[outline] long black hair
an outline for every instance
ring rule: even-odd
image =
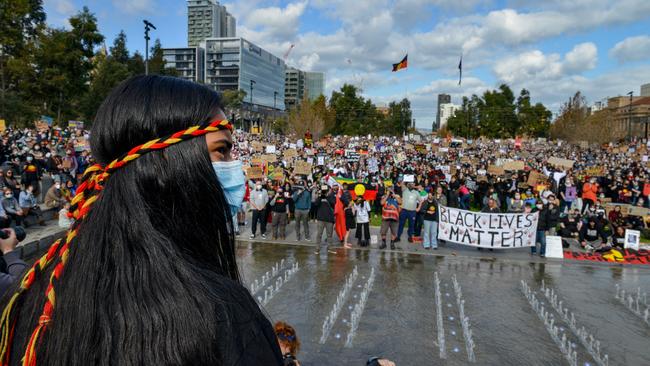
[[[104,189],[79,228],[78,236],[71,242],[68,260],[61,281],[55,282],[56,304],[51,323],[37,348],[38,365],[143,365],[220,364],[219,341],[228,334],[220,334],[219,327],[228,316],[219,313],[219,304],[234,293],[248,296],[239,284],[239,274],[236,262],[232,222],[227,203],[212,166],[204,137],[197,137],[142,156],[114,172],[104,183]],[[222,111],[219,95],[206,87],[176,78],[153,76],[140,76],[129,79],[115,88],[99,108],[91,132],[91,152],[98,162],[105,165],[140,144],[214,119]],[[45,301],[44,293],[54,262],[25,295],[21,302],[11,349],[11,363],[18,365]],[[8,302],[4,297],[0,309]]]

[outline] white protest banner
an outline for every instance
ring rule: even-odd
[[[640,231],[636,230],[625,229],[625,237],[624,248],[628,249],[639,250],[640,236]]]
[[[317,159],[317,165],[321,166],[324,165],[324,156],[318,156]]]
[[[406,154],[402,152],[399,153],[398,153],[394,156],[394,160],[396,164],[398,164],[402,162],[407,160]]]
[[[268,154],[272,154],[276,153],[276,147],[273,145],[267,145],[265,149],[266,153]]]
[[[536,231],[538,218],[538,213],[520,214],[486,213],[474,212],[441,206],[439,210],[439,218],[438,239],[476,247],[503,249],[525,247],[535,246]]]
[[[562,244],[562,238],[559,236],[552,236],[548,235],[546,238],[546,243],[545,256],[548,258],[555,258],[562,259],[564,258]]]

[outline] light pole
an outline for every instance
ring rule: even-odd
[[[253,86],[257,83],[253,80],[250,80],[250,100],[251,108],[252,110],[253,100]]]
[[[633,95],[633,91],[628,92],[630,93],[626,93],[630,96],[629,100],[628,117],[628,141],[631,141],[632,118],[632,107]]]
[[[148,75],[148,56],[149,50],[148,43],[150,39],[149,34],[151,28],[156,29],[156,27],[151,23],[145,19],[143,21],[145,25],[145,44],[146,42],[145,49],[145,75]]]

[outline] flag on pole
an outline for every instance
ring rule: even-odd
[[[458,85],[460,86],[461,85],[462,77],[462,55],[461,53],[460,61],[458,66],[459,70],[459,81]]]
[[[392,72],[396,72],[402,69],[404,69],[408,67],[408,54],[406,54],[402,60],[399,63],[393,64]]]

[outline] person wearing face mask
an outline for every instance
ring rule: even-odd
[[[250,239],[256,238],[258,222],[260,227],[260,231],[262,239],[266,239],[267,214],[266,207],[269,199],[267,190],[263,188],[261,181],[256,181],[253,189],[250,193],[249,202],[252,210],[251,229],[251,234]]]
[[[599,186],[596,181],[596,177],[591,177],[583,186],[582,190],[583,210],[583,214],[592,206],[594,205],[597,199],[598,190]]]
[[[286,228],[288,221],[289,207],[288,203],[289,193],[284,191],[282,187],[276,189],[276,193],[269,203],[272,211],[272,236],[273,240],[286,240]]]
[[[579,210],[573,210],[563,218],[560,222],[560,230],[559,234],[564,238],[576,238],[579,232],[582,225],[580,214]]]
[[[10,188],[4,188],[4,197],[2,200],[2,205],[4,210],[6,214],[17,226],[21,226],[24,218],[23,211],[18,204],[18,200],[14,197],[13,192]]]
[[[538,223],[536,231],[536,245],[539,244],[541,249],[539,251],[540,257],[545,257],[546,241],[546,234],[549,229],[548,210],[541,200],[538,200],[536,204],[536,208],[534,212],[538,212]],[[537,251],[537,247],[533,246],[531,249],[531,255],[535,255]]]
[[[21,171],[22,171],[21,180],[21,184],[25,187],[30,185],[34,187],[33,188],[34,196],[38,196],[40,189],[39,190],[40,184],[39,182],[41,174],[41,170],[37,163],[34,161],[34,157],[30,154],[25,157],[25,162],[22,166]]]
[[[281,351],[271,324],[242,282],[236,256],[233,216],[243,199],[246,184],[240,161],[232,159],[233,127],[224,117],[220,96],[208,87],[181,79],[156,75],[140,75],[125,81],[113,89],[99,108],[92,127],[90,143],[98,163],[87,168],[79,183],[77,193],[81,200],[72,205],[70,212],[76,219],[68,234],[53,245],[53,258],[21,282],[24,286],[12,288],[0,301],[0,308],[7,310],[5,322],[0,323],[0,333],[6,336],[0,346],[4,364],[55,365],[88,365],[116,363],[140,365],[166,365],[279,366],[283,364]],[[122,321],[105,321],[107,313],[113,319],[128,319],[128,326]],[[69,347],[72,338],[76,346]]]
[[[76,156],[75,151],[73,147],[68,147],[66,150],[65,156],[62,160],[62,168],[63,172],[73,179],[76,178],[76,173],[78,169],[78,162]]]
[[[304,182],[301,182],[295,186],[295,190],[292,195],[292,199],[295,209],[295,219],[296,241],[301,241],[302,238],[301,233],[301,225],[303,228],[302,232],[306,241],[311,241],[309,226],[309,212],[311,208],[312,194],[310,190],[305,187]]]
[[[50,187],[46,193],[44,201],[45,204],[48,208],[60,210],[66,202],[66,200],[62,193],[61,186],[60,182],[56,181],[55,184]]]
[[[426,200],[422,202],[421,207],[422,212],[424,212],[423,231],[423,246],[425,250],[432,249],[437,250],[438,246],[437,238],[438,226],[438,218],[439,202],[435,198],[433,194],[429,193]]]
[[[515,192],[513,197],[509,200],[508,205],[508,212],[511,213],[522,213],[524,210],[524,206],[525,202],[522,200],[521,195],[519,192]]]
[[[28,185],[20,194],[18,202],[20,206],[23,211],[23,215],[26,219],[27,216],[35,216],[38,222],[42,226],[46,225],[42,217],[42,213],[36,199],[34,195],[34,188],[32,185]]]
[[[8,169],[5,173],[4,178],[4,183],[5,187],[9,189],[16,198],[19,195],[20,191],[19,183],[18,182],[14,176],[14,173],[12,169]]]

